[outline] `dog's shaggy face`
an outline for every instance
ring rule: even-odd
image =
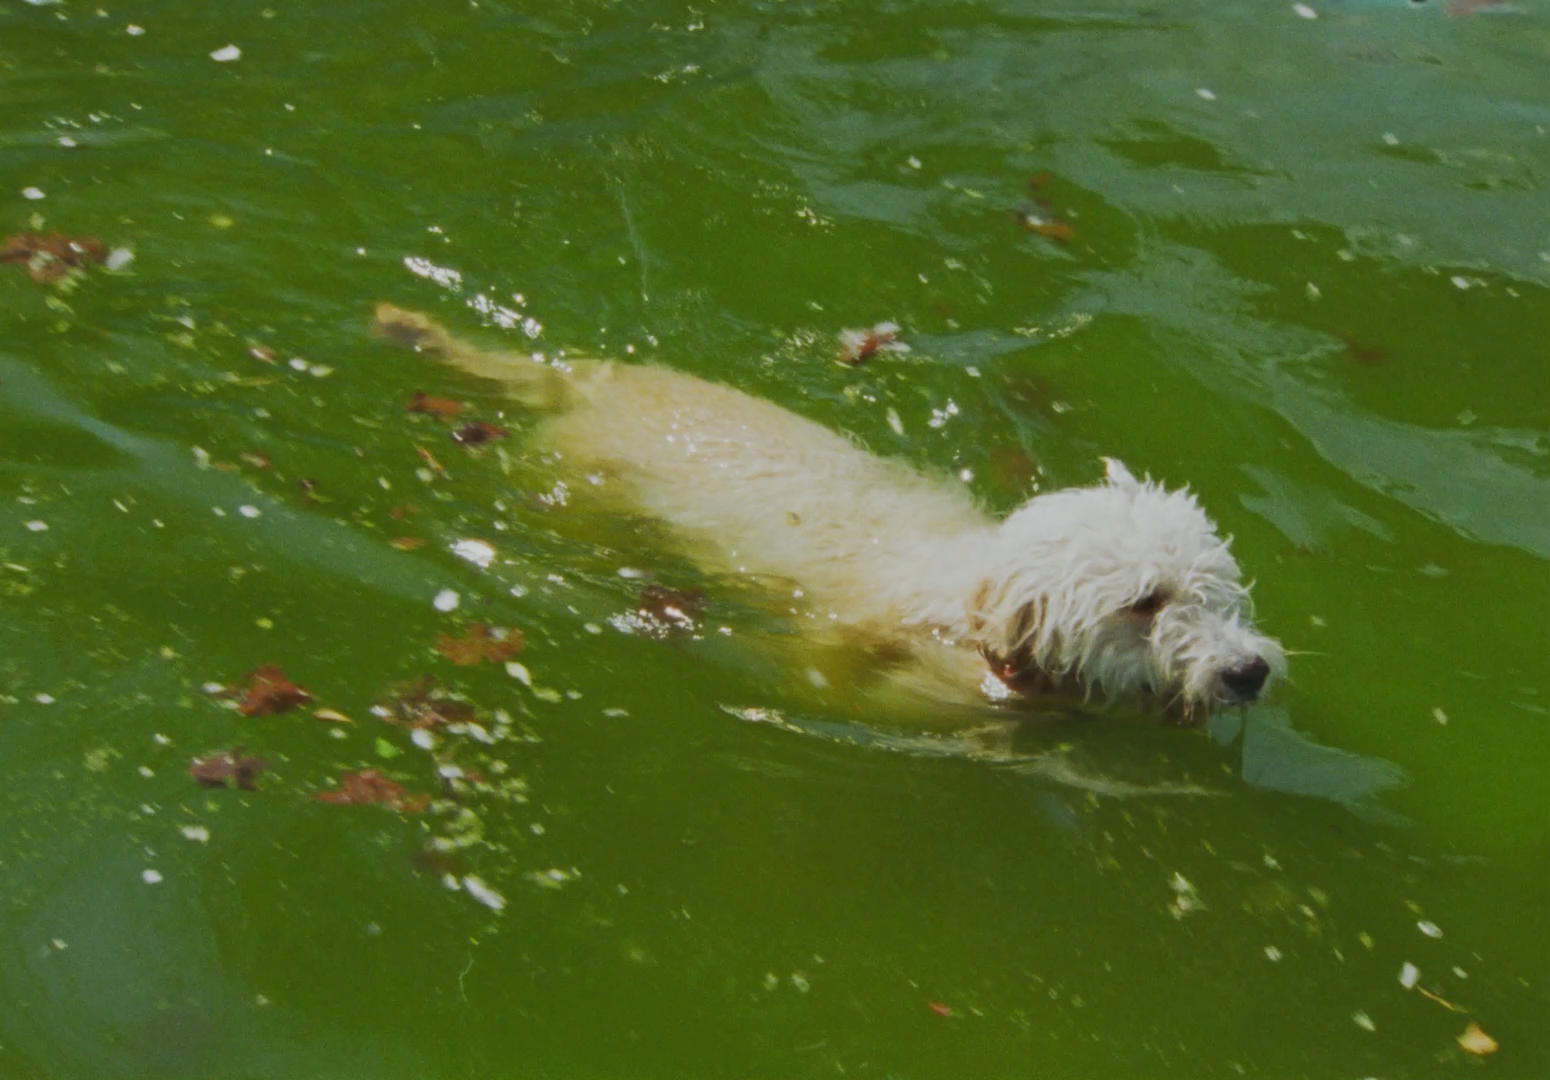
[[[1199,719],[1214,708],[1251,702],[1284,670],[1284,655],[1278,643],[1257,633],[1249,622],[1248,595],[1235,560],[1192,494],[1134,478],[1118,461],[1106,458],[1107,476],[1102,485],[1038,495],[1001,524],[993,568],[972,597],[968,614],[969,636],[1007,687],[1028,692],[1061,687],[1113,697],[1151,698],[1184,721]]]

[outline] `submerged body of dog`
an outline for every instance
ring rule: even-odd
[[[1282,650],[1247,622],[1247,592],[1226,543],[1190,494],[1136,478],[1111,458],[1103,484],[1039,495],[1001,522],[984,514],[962,487],[868,453],[826,427],[732,388],[657,366],[587,360],[555,362],[476,348],[457,340],[424,316],[381,304],[375,316],[379,334],[503,385],[515,400],[547,414],[532,436],[536,447],[558,453],[574,467],[622,490],[631,505],[673,527],[705,569],[791,579],[823,620],[930,672],[932,691],[959,700],[1056,690],[1151,699],[1182,720],[1255,699],[1284,666]]]

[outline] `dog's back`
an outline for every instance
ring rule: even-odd
[[[550,412],[533,433],[534,447],[556,453],[573,469],[619,491],[626,503],[676,528],[706,570],[776,576],[802,583],[808,606],[847,624],[886,621],[895,627],[915,611],[921,590],[962,597],[963,547],[994,527],[962,487],[868,453],[827,427],[730,387],[658,366],[586,360],[546,363],[521,355],[489,351],[458,341],[427,317],[383,304],[375,312],[378,335],[416,348],[469,373],[496,381],[521,404]]]

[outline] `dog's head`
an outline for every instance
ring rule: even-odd
[[[1247,590],[1226,542],[1188,490],[1170,491],[1149,479],[1136,480],[1118,460],[1106,459],[1106,480],[1100,485],[1036,496],[1001,524],[994,569],[969,600],[968,625],[972,639],[1007,686],[1026,691],[1064,687],[1114,697],[1149,697],[1184,719],[1199,719],[1214,708],[1251,702],[1285,669],[1282,648],[1251,626]]]

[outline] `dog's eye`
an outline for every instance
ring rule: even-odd
[[[1167,593],[1161,589],[1154,589],[1131,604],[1128,609],[1133,614],[1140,617],[1149,618],[1153,616],[1164,606],[1168,599]]]

